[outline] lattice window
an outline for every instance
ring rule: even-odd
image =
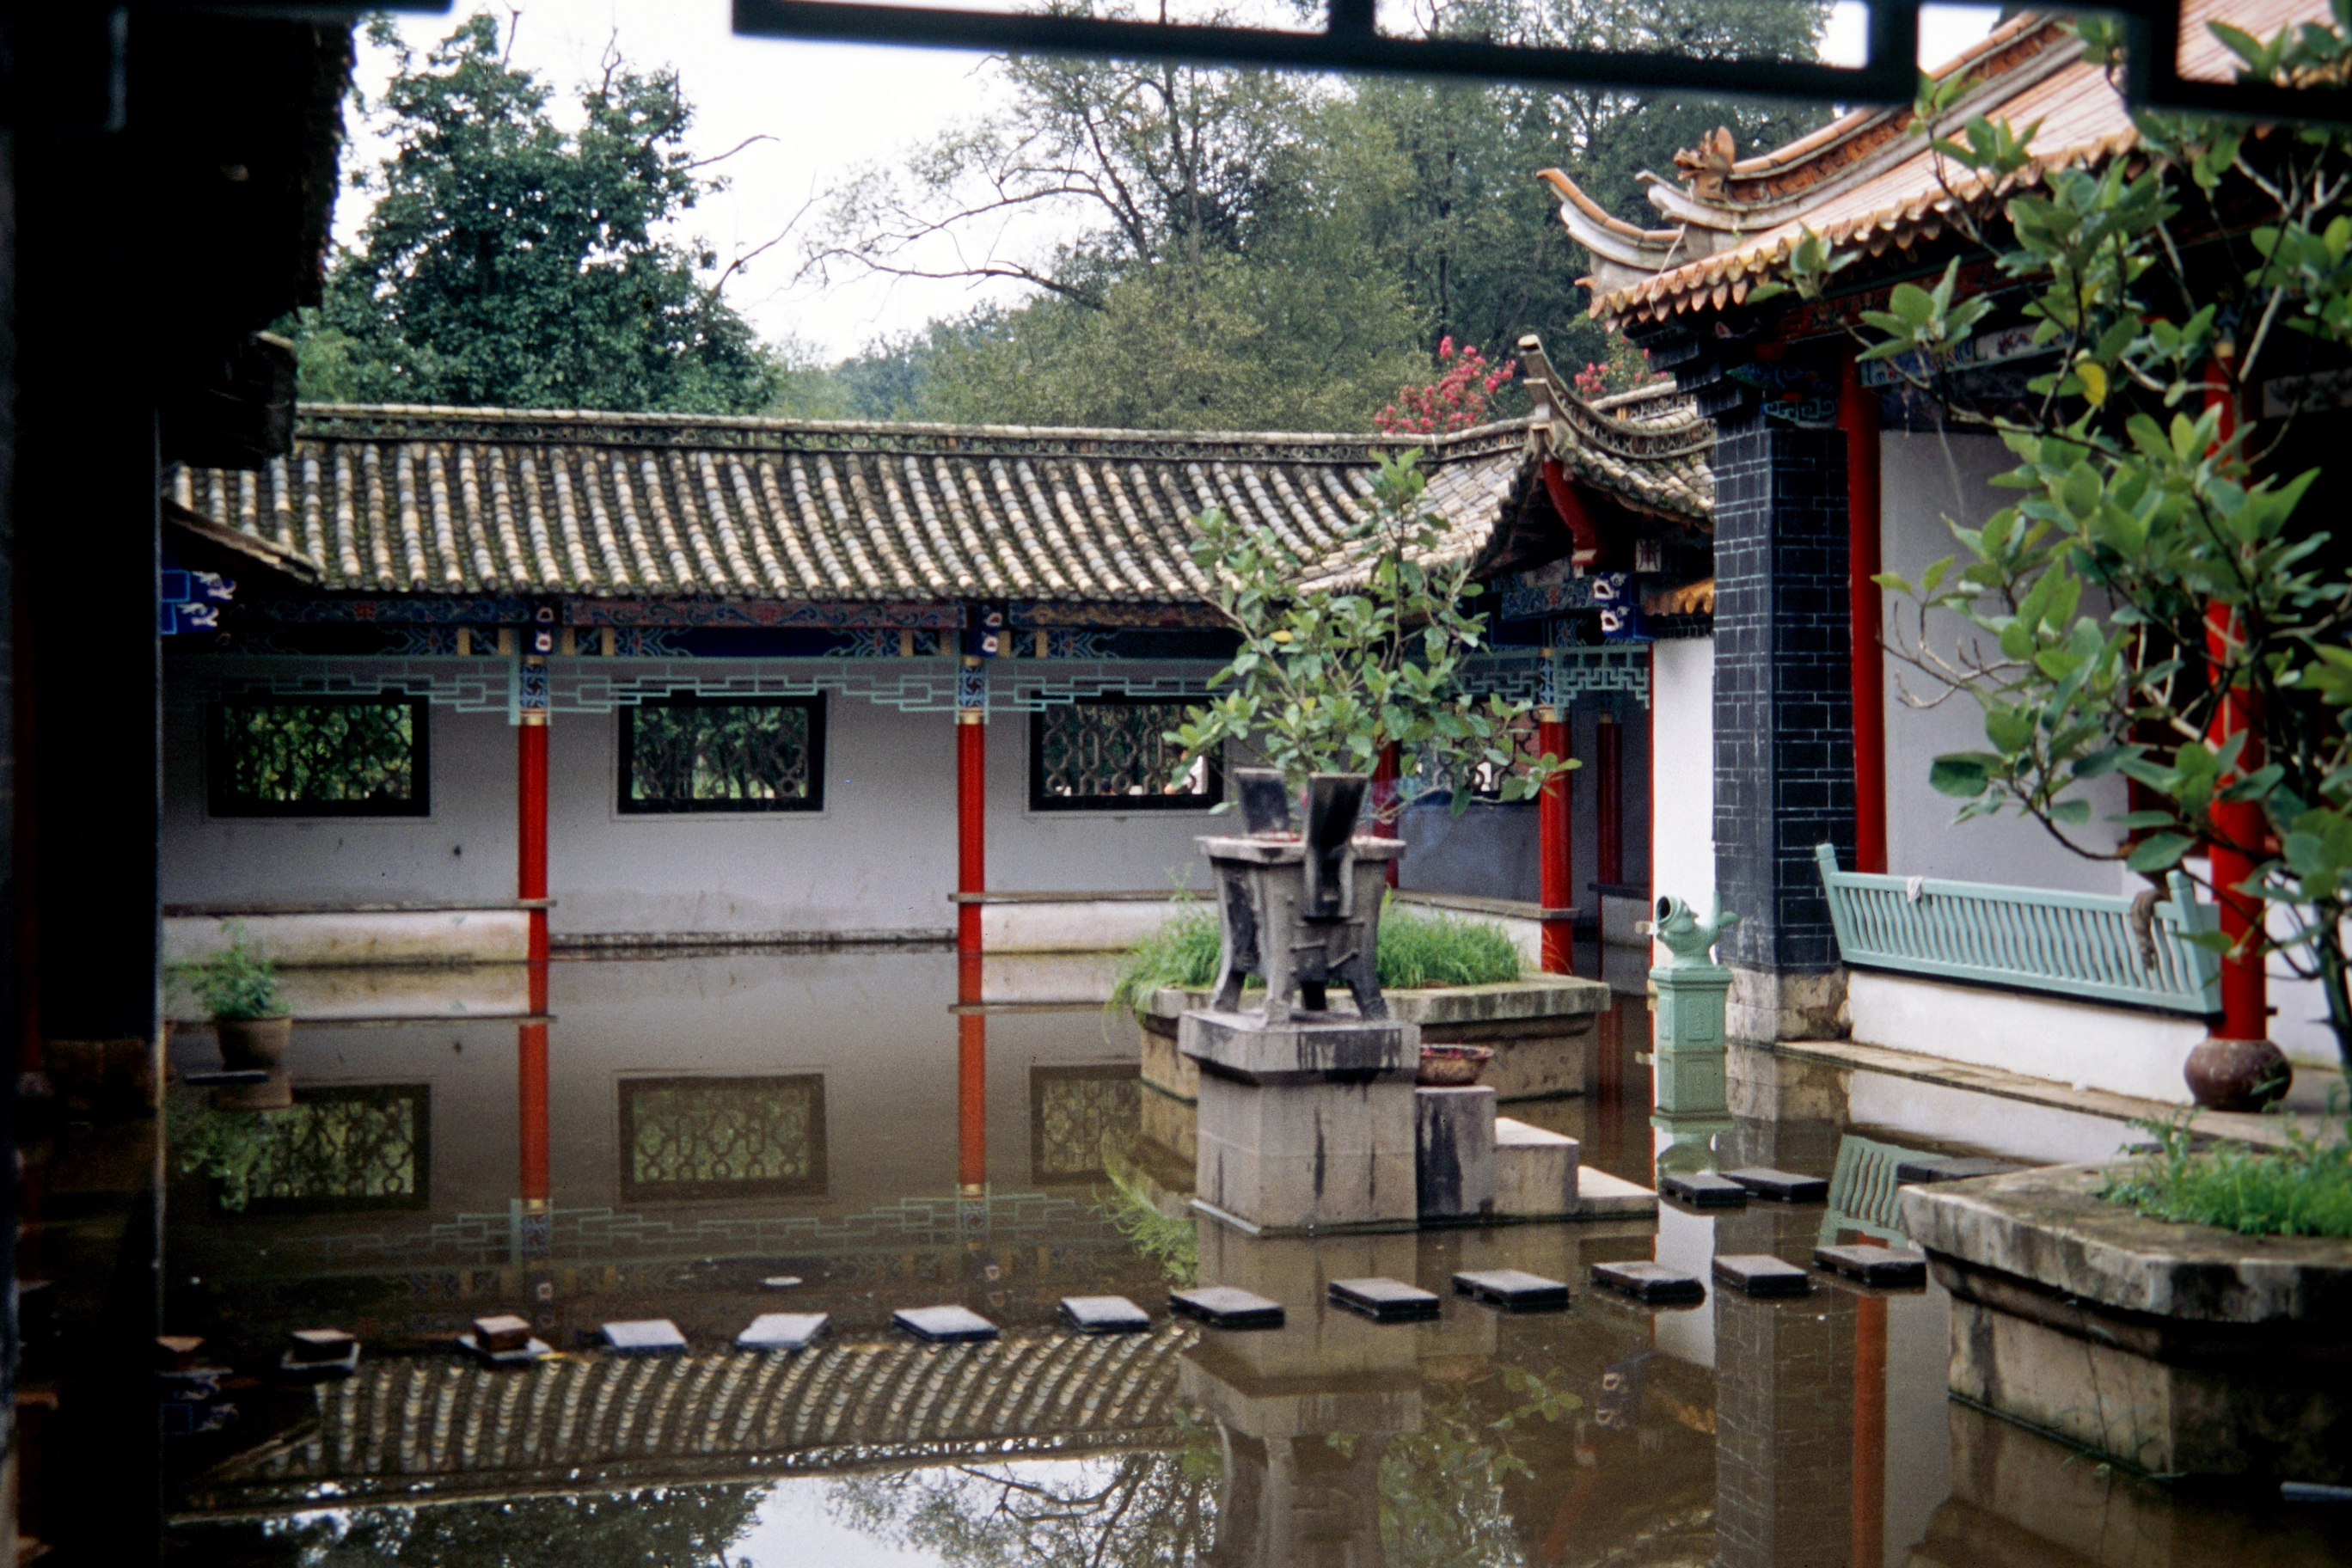
[[[625,1079],[620,1085],[621,1190],[623,1202],[740,1198],[823,1194],[826,1184],[824,1086],[821,1074],[770,1077]]]
[[[249,1180],[247,1213],[320,1213],[424,1209],[429,1205],[430,1085],[424,1084],[296,1088],[291,1108],[262,1116],[261,1148]]]
[[[1223,774],[1211,758],[1197,758],[1180,781],[1172,777],[1182,749],[1165,737],[1183,722],[1191,702],[1183,699],[1143,700],[1108,694],[1041,708],[1031,717],[1031,809],[1118,811],[1162,809],[1203,810],[1223,799]]]
[[[207,750],[209,808],[215,816],[423,816],[428,813],[427,703],[397,692],[377,698],[229,700],[211,709]]]
[[[824,712],[823,697],[776,698],[750,701],[675,697],[620,710],[621,778],[619,809],[627,813],[813,811],[823,807]]]
[[[1039,1184],[1087,1180],[1099,1176],[1104,1169],[1106,1144],[1116,1147],[1131,1142],[1140,1127],[1139,1069],[1130,1067],[1032,1068],[1031,1076],[1032,1179]]]

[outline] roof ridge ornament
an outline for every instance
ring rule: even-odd
[[[1722,200],[1727,193],[1727,182],[1736,162],[1736,142],[1729,127],[1719,125],[1710,135],[1703,136],[1697,148],[1677,152],[1674,157],[1674,165],[1694,196],[1706,200]]]

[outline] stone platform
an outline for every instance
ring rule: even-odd
[[[2075,1164],[1902,1189],[1903,1221],[1952,1299],[1950,1388],[1955,1394],[2150,1475],[2274,1485],[2279,1479],[2352,1484],[2352,1241],[2304,1237],[2265,1237],[2156,1220],[2095,1197],[2106,1168]]]

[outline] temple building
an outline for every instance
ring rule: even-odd
[[[1405,891],[1498,908],[1528,933],[1597,919],[1596,884],[1647,896],[1653,639],[1704,632],[1704,613],[1645,618],[1634,574],[1705,561],[1708,426],[1670,385],[1590,405],[1565,388],[1530,341],[1532,416],[1433,438],[963,427],[487,409],[305,406],[289,452],[245,469],[181,466],[167,476],[164,894],[175,952],[203,952],[232,916],[289,963],[520,958],[529,952],[670,944],[946,940],[994,953],[1120,946],[1161,914],[1224,792],[1221,768],[1200,766],[1174,784],[1166,734],[1234,647],[1190,549],[1195,516],[1213,507],[1268,529],[1328,572],[1383,456],[1421,446],[1445,559],[1473,561],[1493,639],[1475,682],[1541,705],[1524,743],[1583,759],[1556,810],[1482,800],[1457,816],[1435,796],[1406,812]]]
[[[1551,170],[1567,233],[1591,256],[1592,314],[1642,346],[1714,426],[1712,555],[1705,584],[1649,595],[1653,610],[1703,596],[1713,611],[1710,638],[1654,645],[1653,871],[1657,889],[1702,903],[1713,893],[1741,920],[1720,951],[1737,973],[1729,1033],[1756,1041],[1853,1041],[2156,1099],[2184,1100],[2180,1064],[2222,1013],[2222,964],[2182,938],[2218,919],[2178,879],[2158,890],[2155,958],[2146,957],[2127,926],[2130,900],[2149,885],[2115,861],[2076,858],[2018,817],[1952,823],[1953,803],[1927,786],[1932,757],[1983,747],[1979,709],[1905,658],[1926,639],[1948,650],[1965,626],[1887,599],[1873,579],[1885,570],[1913,580],[2012,497],[1990,482],[2015,461],[1985,427],[1954,426],[1888,362],[1857,363],[1863,319],[1906,280],[1932,283],[1958,256],[1959,290],[1995,300],[1952,371],[1960,392],[1981,409],[2020,400],[2053,359],[1968,227],[2005,235],[2004,200],[2063,170],[2130,155],[2139,137],[2116,87],[2061,16],[2023,15],[1931,74],[1967,81],[1938,136],[1979,115],[2029,132],[2034,163],[1992,191],[1934,152],[1910,108],[1853,111],[1787,145],[1741,156],[1726,131],[1676,159],[1676,178],[1644,177],[1657,226],[1629,224]],[[2296,1062],[2299,1100],[2340,1081],[2322,998],[2273,959],[2267,977],[2252,963],[2231,1037],[2272,1037]],[[2183,8],[2181,70],[2228,80],[2233,61],[2205,24],[2222,18],[2264,39],[2315,9],[2293,0],[2202,0]],[[1817,300],[1758,286],[1782,279],[1806,234],[1846,263]],[[2298,422],[2279,466],[2298,472],[2345,434],[2346,415],[2328,410]],[[2119,776],[2094,804],[2094,837],[2126,805]],[[2239,417],[2273,419],[2297,400],[2266,395]]]

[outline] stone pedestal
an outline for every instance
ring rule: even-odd
[[[1486,1087],[1426,1087],[1415,1090],[1419,1218],[1424,1223],[1484,1218],[1495,1213],[1496,1190],[1496,1091]]]
[[[1398,1020],[1339,1017],[1328,1022],[1273,1022],[1248,1013],[1201,1012],[1185,1015],[1180,1025],[1178,1048],[1199,1068],[1195,1204],[1251,1231],[1279,1234],[1345,1228],[1410,1228],[1418,1218],[1413,1079],[1419,1062],[1419,1029]]]

